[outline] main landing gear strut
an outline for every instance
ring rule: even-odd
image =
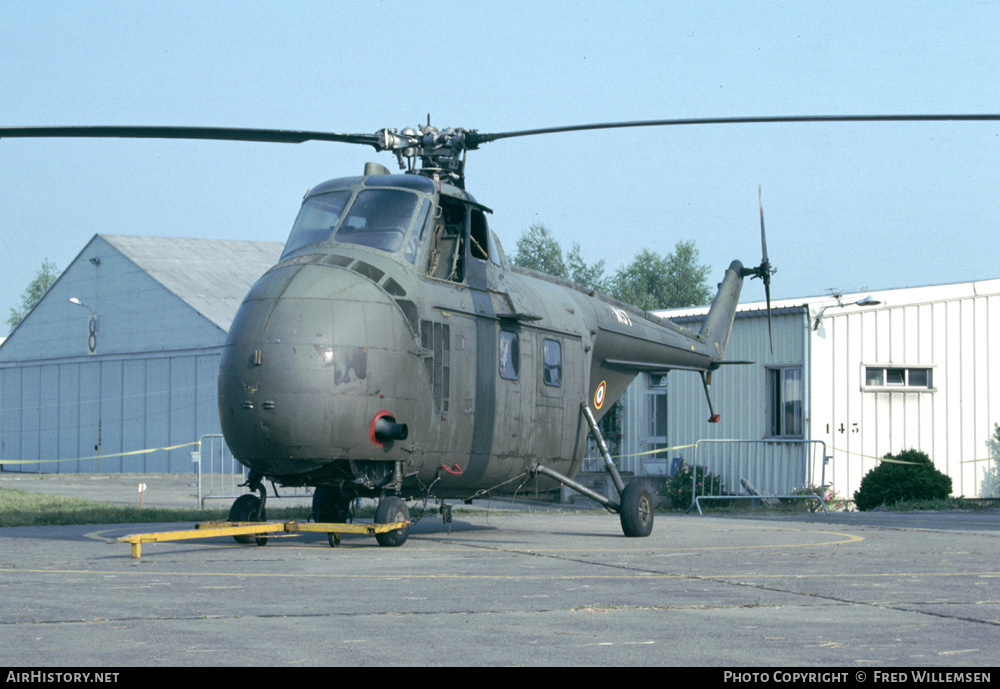
[[[251,471],[248,477],[247,485],[251,490],[256,491],[260,494],[259,498],[249,493],[243,495],[236,499],[230,510],[228,520],[232,522],[266,522],[266,489],[262,482],[262,477]],[[267,536],[249,535],[233,535],[235,541],[242,544],[249,544],[256,543],[259,547],[267,544],[268,540]]]
[[[376,525],[405,524],[400,528],[391,530],[379,529],[373,531],[380,546],[397,547],[403,545],[408,538],[410,518],[408,507],[403,499],[395,495],[390,494],[382,497],[377,507],[374,521]],[[355,495],[339,487],[319,486],[314,493],[311,518],[319,524],[346,524],[353,521],[350,505]],[[261,476],[251,471],[246,486],[259,493],[260,497],[248,493],[237,498],[230,510],[228,521],[241,523],[266,522],[266,489]],[[238,543],[265,546],[269,540],[266,536],[253,534],[247,535],[240,534],[232,536]],[[330,530],[329,537],[331,547],[340,544],[339,532]],[[341,529],[345,531],[357,531],[353,529]]]
[[[611,457],[610,453],[589,407],[583,402],[582,407],[585,417],[598,444],[605,462],[605,466],[613,481],[620,498],[620,502],[616,502],[574,481],[568,477],[547,467],[536,465],[533,471],[555,479],[572,489],[598,502],[610,510],[619,514],[623,532],[626,537],[648,537],[653,529],[655,499],[650,485],[644,481],[636,481],[625,485]]]

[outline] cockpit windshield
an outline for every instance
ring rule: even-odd
[[[341,190],[328,193],[320,194],[307,199],[302,205],[284,249],[283,256],[305,246],[321,242],[328,238],[338,222],[345,207],[351,196],[351,190]]]
[[[335,241],[372,247],[387,252],[395,252],[402,246],[405,235],[410,226],[419,198],[416,194],[405,190],[381,188],[361,190],[345,213],[345,208],[351,196],[351,190],[341,190],[315,195],[304,201],[282,255],[288,254],[302,247],[326,241],[333,233]]]
[[[409,227],[416,208],[418,197],[410,192],[394,189],[370,189],[359,192],[335,235],[336,241],[373,247],[388,252],[396,252],[402,244],[405,234]]]

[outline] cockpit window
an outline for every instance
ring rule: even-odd
[[[395,189],[368,189],[360,192],[355,199],[335,235],[335,240],[342,243],[349,243],[372,247],[389,252],[395,252],[401,247],[417,205],[418,197],[412,193]]]
[[[425,200],[422,205],[417,221],[410,235],[406,242],[406,246],[404,252],[404,258],[411,263],[415,263],[420,246],[429,227],[430,211],[432,205],[429,200]]]
[[[302,247],[321,242],[328,238],[338,222],[351,194],[350,190],[342,190],[311,197],[304,202],[295,222],[283,252],[284,256]]]
[[[338,242],[367,246],[389,252],[399,251],[415,213],[419,197],[413,193],[397,189],[366,189],[359,192],[347,208],[352,194],[351,190],[345,189],[315,195],[305,200],[291,232],[283,253],[283,257],[303,247],[324,242],[335,232],[334,239]]]

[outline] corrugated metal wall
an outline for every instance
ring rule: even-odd
[[[709,412],[700,377],[695,372],[673,371],[667,375],[666,400],[667,404],[665,444],[669,447],[691,445],[701,439],[759,439],[765,436],[767,427],[766,370],[769,366],[802,365],[804,361],[805,330],[808,326],[804,306],[775,310],[772,319],[774,353],[769,350],[767,317],[758,312],[737,314],[726,355],[728,361],[754,361],[749,365],[726,365],[714,373],[710,390],[714,411],[722,416],[720,423],[708,423]],[[649,375],[641,374],[623,396],[626,411],[623,432],[622,454],[631,455],[651,449],[651,415]],[[624,470],[645,473],[644,457],[623,457],[620,464]],[[669,452],[669,458],[681,457],[690,465],[693,461],[693,447]]]
[[[9,463],[20,460],[56,460],[97,455],[98,432],[101,440],[100,472],[191,472],[190,447],[122,457],[106,456],[117,453],[170,446],[195,441],[203,434],[218,433],[217,380],[220,351],[173,356],[41,364],[0,369],[0,458],[9,462],[3,468],[8,471],[75,473],[98,473],[98,459],[20,464]]]
[[[987,464],[986,444],[1000,415],[1000,399],[990,395],[991,390],[1000,390],[1000,354],[996,353],[1000,324],[1000,297],[997,284],[975,283],[884,293],[885,305],[866,311],[827,311],[812,340],[813,357],[812,434],[835,448],[832,470],[835,490],[850,497],[860,484],[861,478],[877,464],[877,457],[911,448],[925,451],[940,470],[953,478],[953,495],[977,496]],[[932,390],[873,391],[864,389],[864,368],[873,365],[932,368],[933,382]]]

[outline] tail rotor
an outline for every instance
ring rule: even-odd
[[[771,351],[773,354],[773,346],[770,289],[771,276],[777,269],[772,267],[768,258],[767,252],[763,205],[762,200],[762,191],[759,184],[758,190],[760,214],[761,241],[762,247],[762,259],[760,265],[754,268],[744,269],[743,277],[760,278],[764,284],[767,310],[769,342]]]

